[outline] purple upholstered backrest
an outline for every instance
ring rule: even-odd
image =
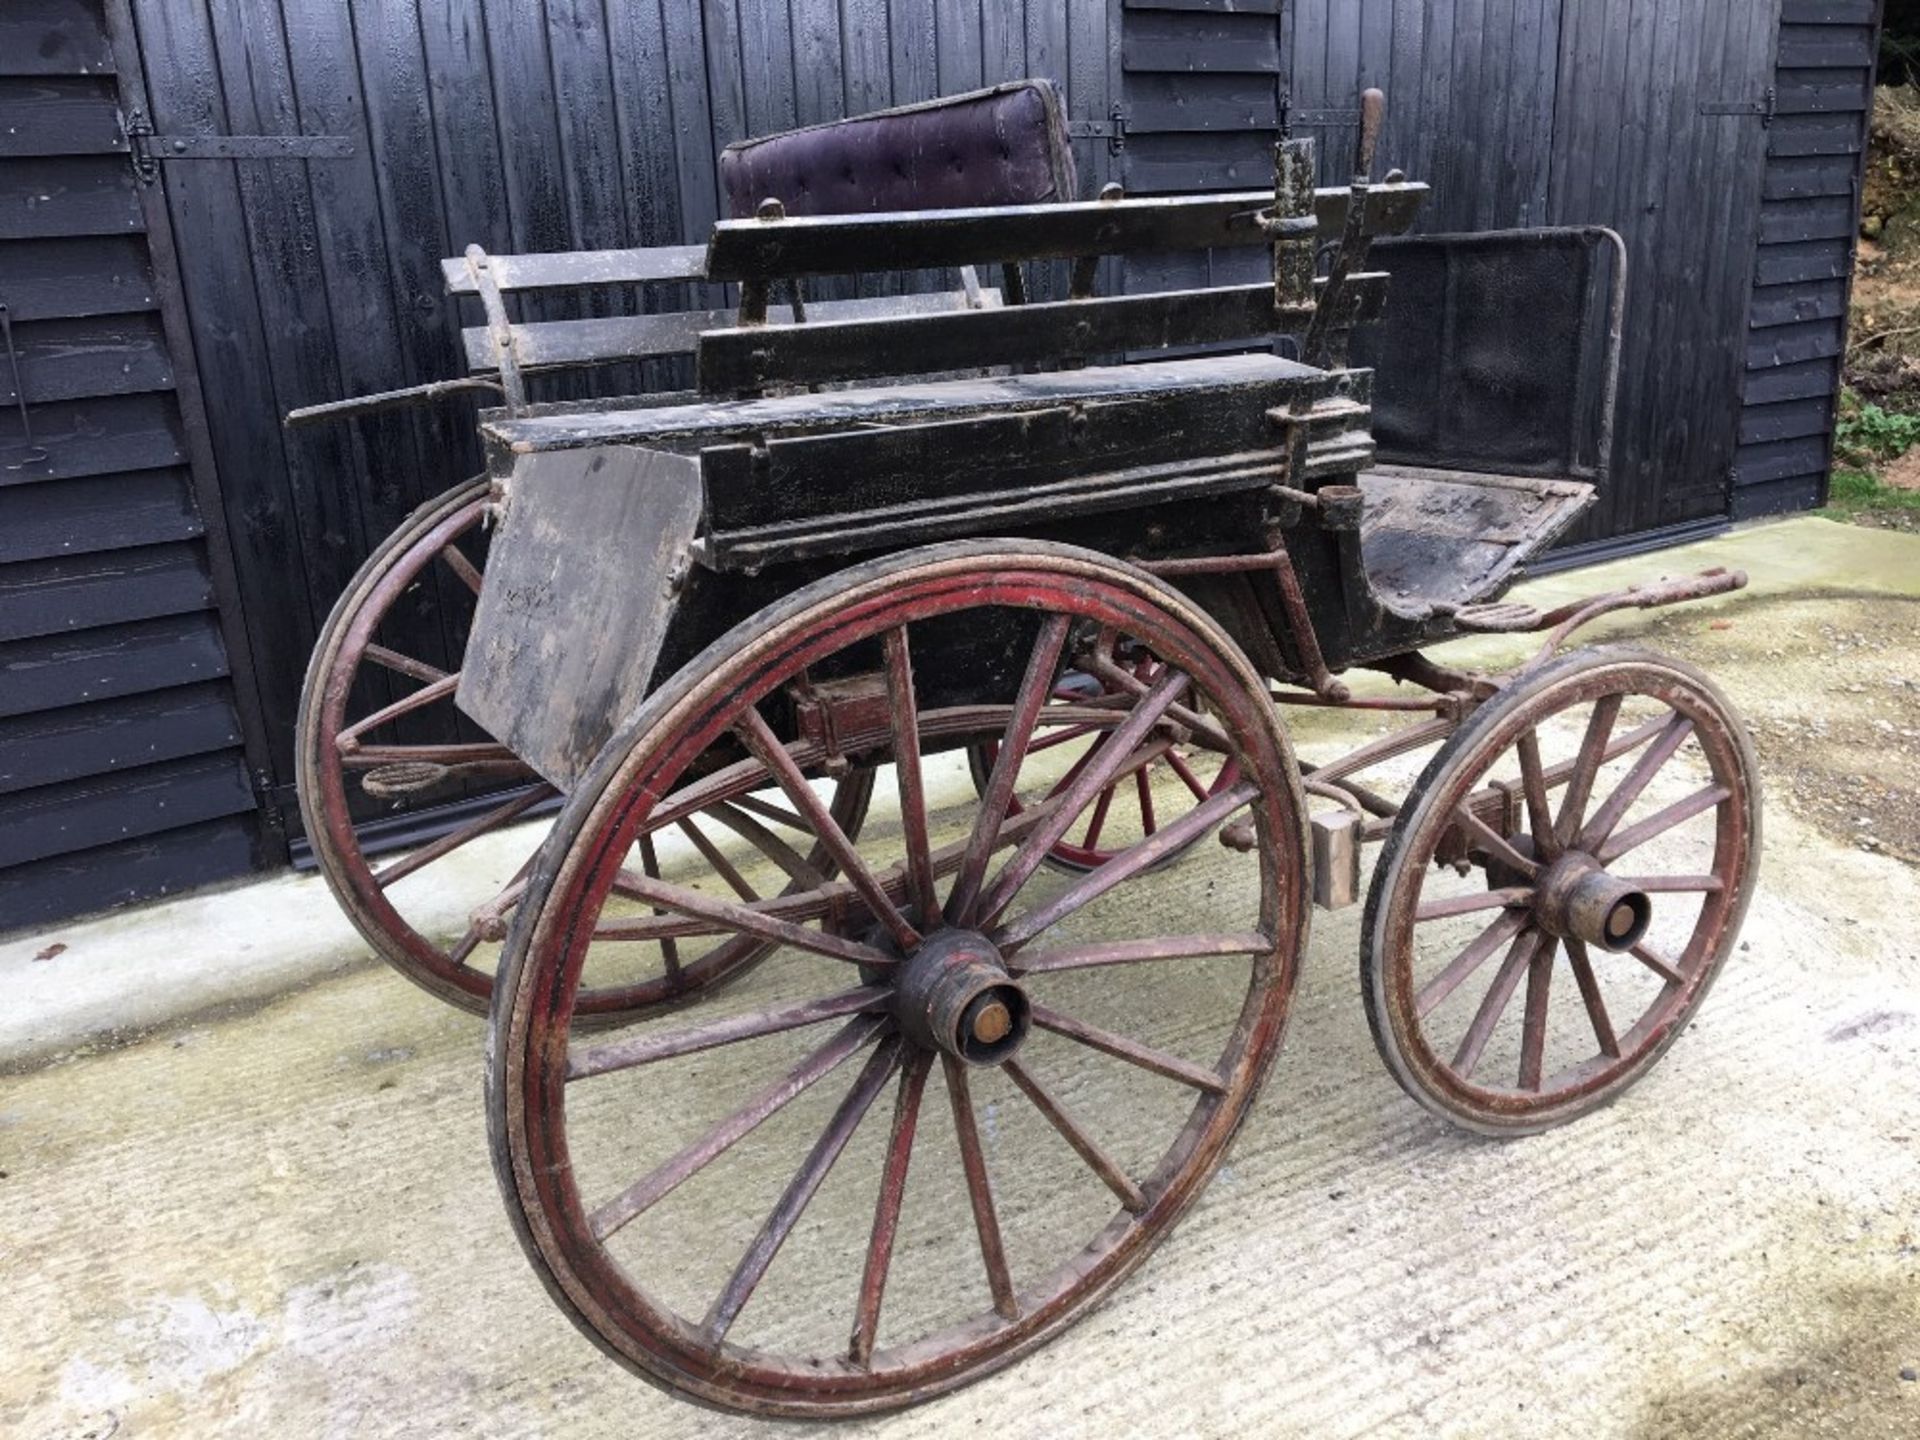
[[[1059,202],[1079,199],[1071,147],[1058,95],[1049,80],[1028,80],[731,144],[721,154],[719,168],[730,216],[748,218],[763,199],[777,198],[791,217]]]

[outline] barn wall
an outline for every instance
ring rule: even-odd
[[[238,874],[275,854],[271,837],[261,834],[246,747],[244,676],[238,681],[223,538],[200,502],[212,478],[196,443],[200,418],[190,354],[168,284],[168,245],[128,161],[117,61],[99,0],[8,0],[0,13],[0,293],[11,347],[0,333],[0,930]]]
[[[1844,358],[1881,0],[1785,0],[1764,182],[1764,197],[1748,324],[1745,385],[1732,503],[1736,519],[1808,508],[1825,502],[1830,475],[1835,417]]]

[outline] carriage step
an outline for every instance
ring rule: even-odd
[[[1534,606],[1517,602],[1507,602],[1464,606],[1455,613],[1454,621],[1457,628],[1464,631],[1485,633],[1524,632],[1539,629],[1542,622],[1541,612]]]
[[[379,766],[366,772],[361,779],[362,791],[378,799],[396,799],[418,794],[442,783],[450,773],[448,766],[430,761],[404,761]]]
[[[1331,911],[1349,908],[1358,903],[1361,889],[1361,866],[1364,817],[1349,808],[1313,815],[1310,821],[1314,903],[1317,908]]]

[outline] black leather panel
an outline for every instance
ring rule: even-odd
[[[1030,80],[737,143],[724,149],[719,168],[729,212],[735,219],[751,216],[762,199],[778,198],[792,217],[1039,203],[1079,199],[1069,138],[1056,91],[1046,80]]]

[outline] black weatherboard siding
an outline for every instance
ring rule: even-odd
[[[168,292],[170,245],[131,166],[121,114],[131,103],[100,0],[8,0],[0,10],[0,510],[0,930],[243,873],[274,857],[273,837],[258,827],[242,694],[221,601],[232,580],[217,519],[206,519],[212,476],[196,443],[198,397],[176,297]]]
[[[1825,502],[1831,461],[1833,426],[1843,363],[1881,0],[1785,0],[1771,101],[1772,110],[1746,357],[1746,378],[1732,508],[1737,519],[1803,509]]]

